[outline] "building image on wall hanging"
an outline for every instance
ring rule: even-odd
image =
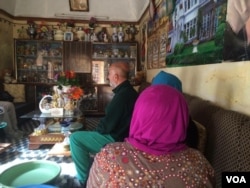
[[[167,67],[185,66],[194,65],[207,64],[220,63],[223,59],[224,33],[226,25],[225,22],[226,18],[227,2],[226,0],[213,0],[215,1],[207,0],[200,1],[196,0],[185,0],[171,1],[165,0],[167,1],[166,5],[171,5],[171,3],[174,3],[173,10],[167,7],[167,12],[169,19],[168,37],[167,41],[166,58],[166,63]]]
[[[224,37],[224,47],[223,56],[225,61],[243,61],[250,60],[250,13],[249,15],[250,9],[250,1],[248,0],[241,0],[240,3],[238,1],[232,0],[228,0],[227,5],[226,29],[225,31]]]

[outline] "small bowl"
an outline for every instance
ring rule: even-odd
[[[65,121],[61,121],[60,124],[62,127],[68,127],[70,124],[70,122]]]

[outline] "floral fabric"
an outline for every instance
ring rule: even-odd
[[[148,187],[152,188],[172,188],[193,187],[197,188],[214,187],[214,173],[213,169],[202,154],[197,150],[191,148],[178,152],[170,154],[157,156],[155,155],[148,154],[135,148],[128,143],[124,142],[125,143],[113,143],[106,146],[101,152],[97,154],[91,169],[87,185],[88,188],[116,188],[135,187],[144,188]]]
[[[199,151],[186,146],[185,141],[189,118],[188,107],[182,93],[172,87],[164,85],[157,85],[149,87],[142,92],[136,102],[130,126],[130,132],[126,142],[119,142],[106,145],[96,156],[90,171],[89,178],[87,184],[89,188],[124,188],[132,187],[145,188],[179,188],[190,187],[201,188],[214,186],[214,170],[206,159]]]

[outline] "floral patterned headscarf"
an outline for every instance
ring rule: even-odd
[[[132,145],[140,150],[144,151],[151,154],[158,155],[167,154],[175,152],[180,151],[186,148],[185,142],[187,129],[189,120],[189,116],[188,107],[184,97],[182,93],[172,87],[165,85],[155,85],[147,88],[143,91],[137,100],[135,106],[131,122],[129,137],[125,140]]]

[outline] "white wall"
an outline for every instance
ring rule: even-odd
[[[151,81],[154,76],[161,70],[172,73],[179,77],[182,82],[183,90],[186,93],[200,97],[211,101],[227,109],[229,109],[244,113],[250,115],[250,61],[245,61],[243,62],[225,62],[217,64],[213,64],[196,66],[179,67],[173,68],[155,69],[147,70],[147,81]]]
[[[89,11],[85,12],[81,11],[70,11],[69,0],[0,0],[0,9],[2,9],[14,16],[32,17],[49,18],[54,18],[56,13],[61,13],[80,16],[84,16],[88,17],[84,19],[88,20],[92,16],[96,17],[101,16],[110,17],[105,21],[126,21],[137,22],[147,7],[150,0],[107,0],[103,1],[97,0],[89,0]],[[67,18],[71,19],[70,17]]]

